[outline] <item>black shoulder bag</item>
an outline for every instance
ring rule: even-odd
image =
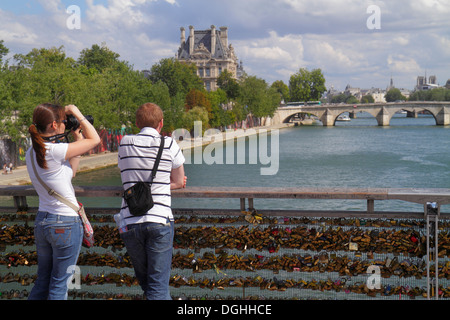
[[[142,216],[146,214],[154,205],[151,192],[151,185],[156,175],[164,147],[164,137],[161,137],[161,144],[159,148],[158,154],[153,167],[152,172],[151,179],[150,183],[144,182],[138,182],[134,185],[126,190],[125,189],[124,196],[125,201],[129,209],[131,215],[136,216]]]

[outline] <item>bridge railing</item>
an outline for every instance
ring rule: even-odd
[[[174,198],[209,198],[240,199],[239,207],[224,208],[174,209],[176,224],[171,284],[173,297],[218,299],[253,298],[300,299],[396,299],[402,296],[411,299],[450,298],[450,239],[447,222],[450,214],[441,212],[441,207],[450,203],[450,189],[342,188],[252,188],[191,187],[171,193]],[[75,298],[139,298],[140,291],[125,250],[112,220],[112,214],[117,212],[117,208],[88,208],[87,213],[91,216],[96,233],[97,245],[92,249],[83,249],[78,263],[82,271],[81,289],[71,290],[71,296]],[[0,241],[0,281],[3,287],[0,298],[24,298],[31,285],[36,263],[32,228],[28,223],[31,214],[38,209],[28,207],[27,197],[37,197],[33,186],[0,186],[0,197],[13,197],[12,205],[0,207],[1,218]],[[367,202],[366,211],[330,210],[270,210],[256,207],[258,199],[292,199],[355,200]],[[424,209],[420,212],[397,212],[375,211],[374,201],[398,200],[422,204]],[[102,197],[121,198],[122,187],[82,187],[75,187],[77,197]],[[25,221],[24,226],[17,225],[21,221]]]

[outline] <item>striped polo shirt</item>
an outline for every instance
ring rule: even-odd
[[[154,181],[151,187],[154,205],[145,215],[139,217],[135,217],[131,215],[124,199],[122,199],[122,205],[120,213],[120,220],[123,220],[125,225],[148,222],[161,223],[166,224],[168,219],[173,221],[173,217],[171,207],[171,198],[170,179],[171,171],[181,166],[185,161],[184,155],[175,141],[169,137],[165,137],[165,145]],[[130,135],[124,136],[120,143],[118,155],[118,166],[120,170],[122,182],[124,190],[129,188],[139,181],[150,182],[154,164],[161,142],[161,136],[155,128],[144,127],[138,135]]]

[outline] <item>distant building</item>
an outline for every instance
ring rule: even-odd
[[[181,33],[180,46],[177,54],[177,58],[180,62],[193,63],[197,66],[197,73],[203,79],[205,87],[208,91],[215,91],[217,88],[217,80],[220,74],[225,70],[231,73],[234,78],[238,79],[242,76],[243,70],[242,62],[239,62],[232,45],[228,43],[228,27],[221,27],[218,31],[213,24],[209,30],[194,30],[193,26],[189,26],[189,36],[186,41],[185,27],[180,28]]]
[[[390,79],[390,83],[389,85],[386,89],[386,93],[387,92],[391,89],[395,88],[393,81],[392,75]]]
[[[417,79],[415,90],[430,90],[438,87],[437,83],[437,79],[435,75],[430,76],[427,82],[427,78],[426,75],[424,76],[418,76]]]
[[[409,98],[411,92],[410,91],[410,90],[403,88],[397,88],[403,96],[407,99]],[[390,83],[388,87],[386,89],[386,93],[390,90],[397,87],[394,86],[392,75],[390,81],[390,82]],[[384,101],[379,101],[382,102],[386,102]]]
[[[374,102],[376,103],[380,103],[386,102],[385,97],[386,92],[384,90],[377,88],[373,88],[369,91],[368,95],[369,94],[374,98]]]
[[[351,95],[354,96],[359,100],[360,100],[362,96],[360,88],[351,87],[349,83],[345,88],[344,93],[349,96]]]

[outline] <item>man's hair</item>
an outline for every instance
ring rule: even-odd
[[[153,103],[146,103],[139,107],[136,113],[136,125],[141,129],[145,127],[151,127],[157,129],[158,125],[163,118],[163,113],[160,107]]]

